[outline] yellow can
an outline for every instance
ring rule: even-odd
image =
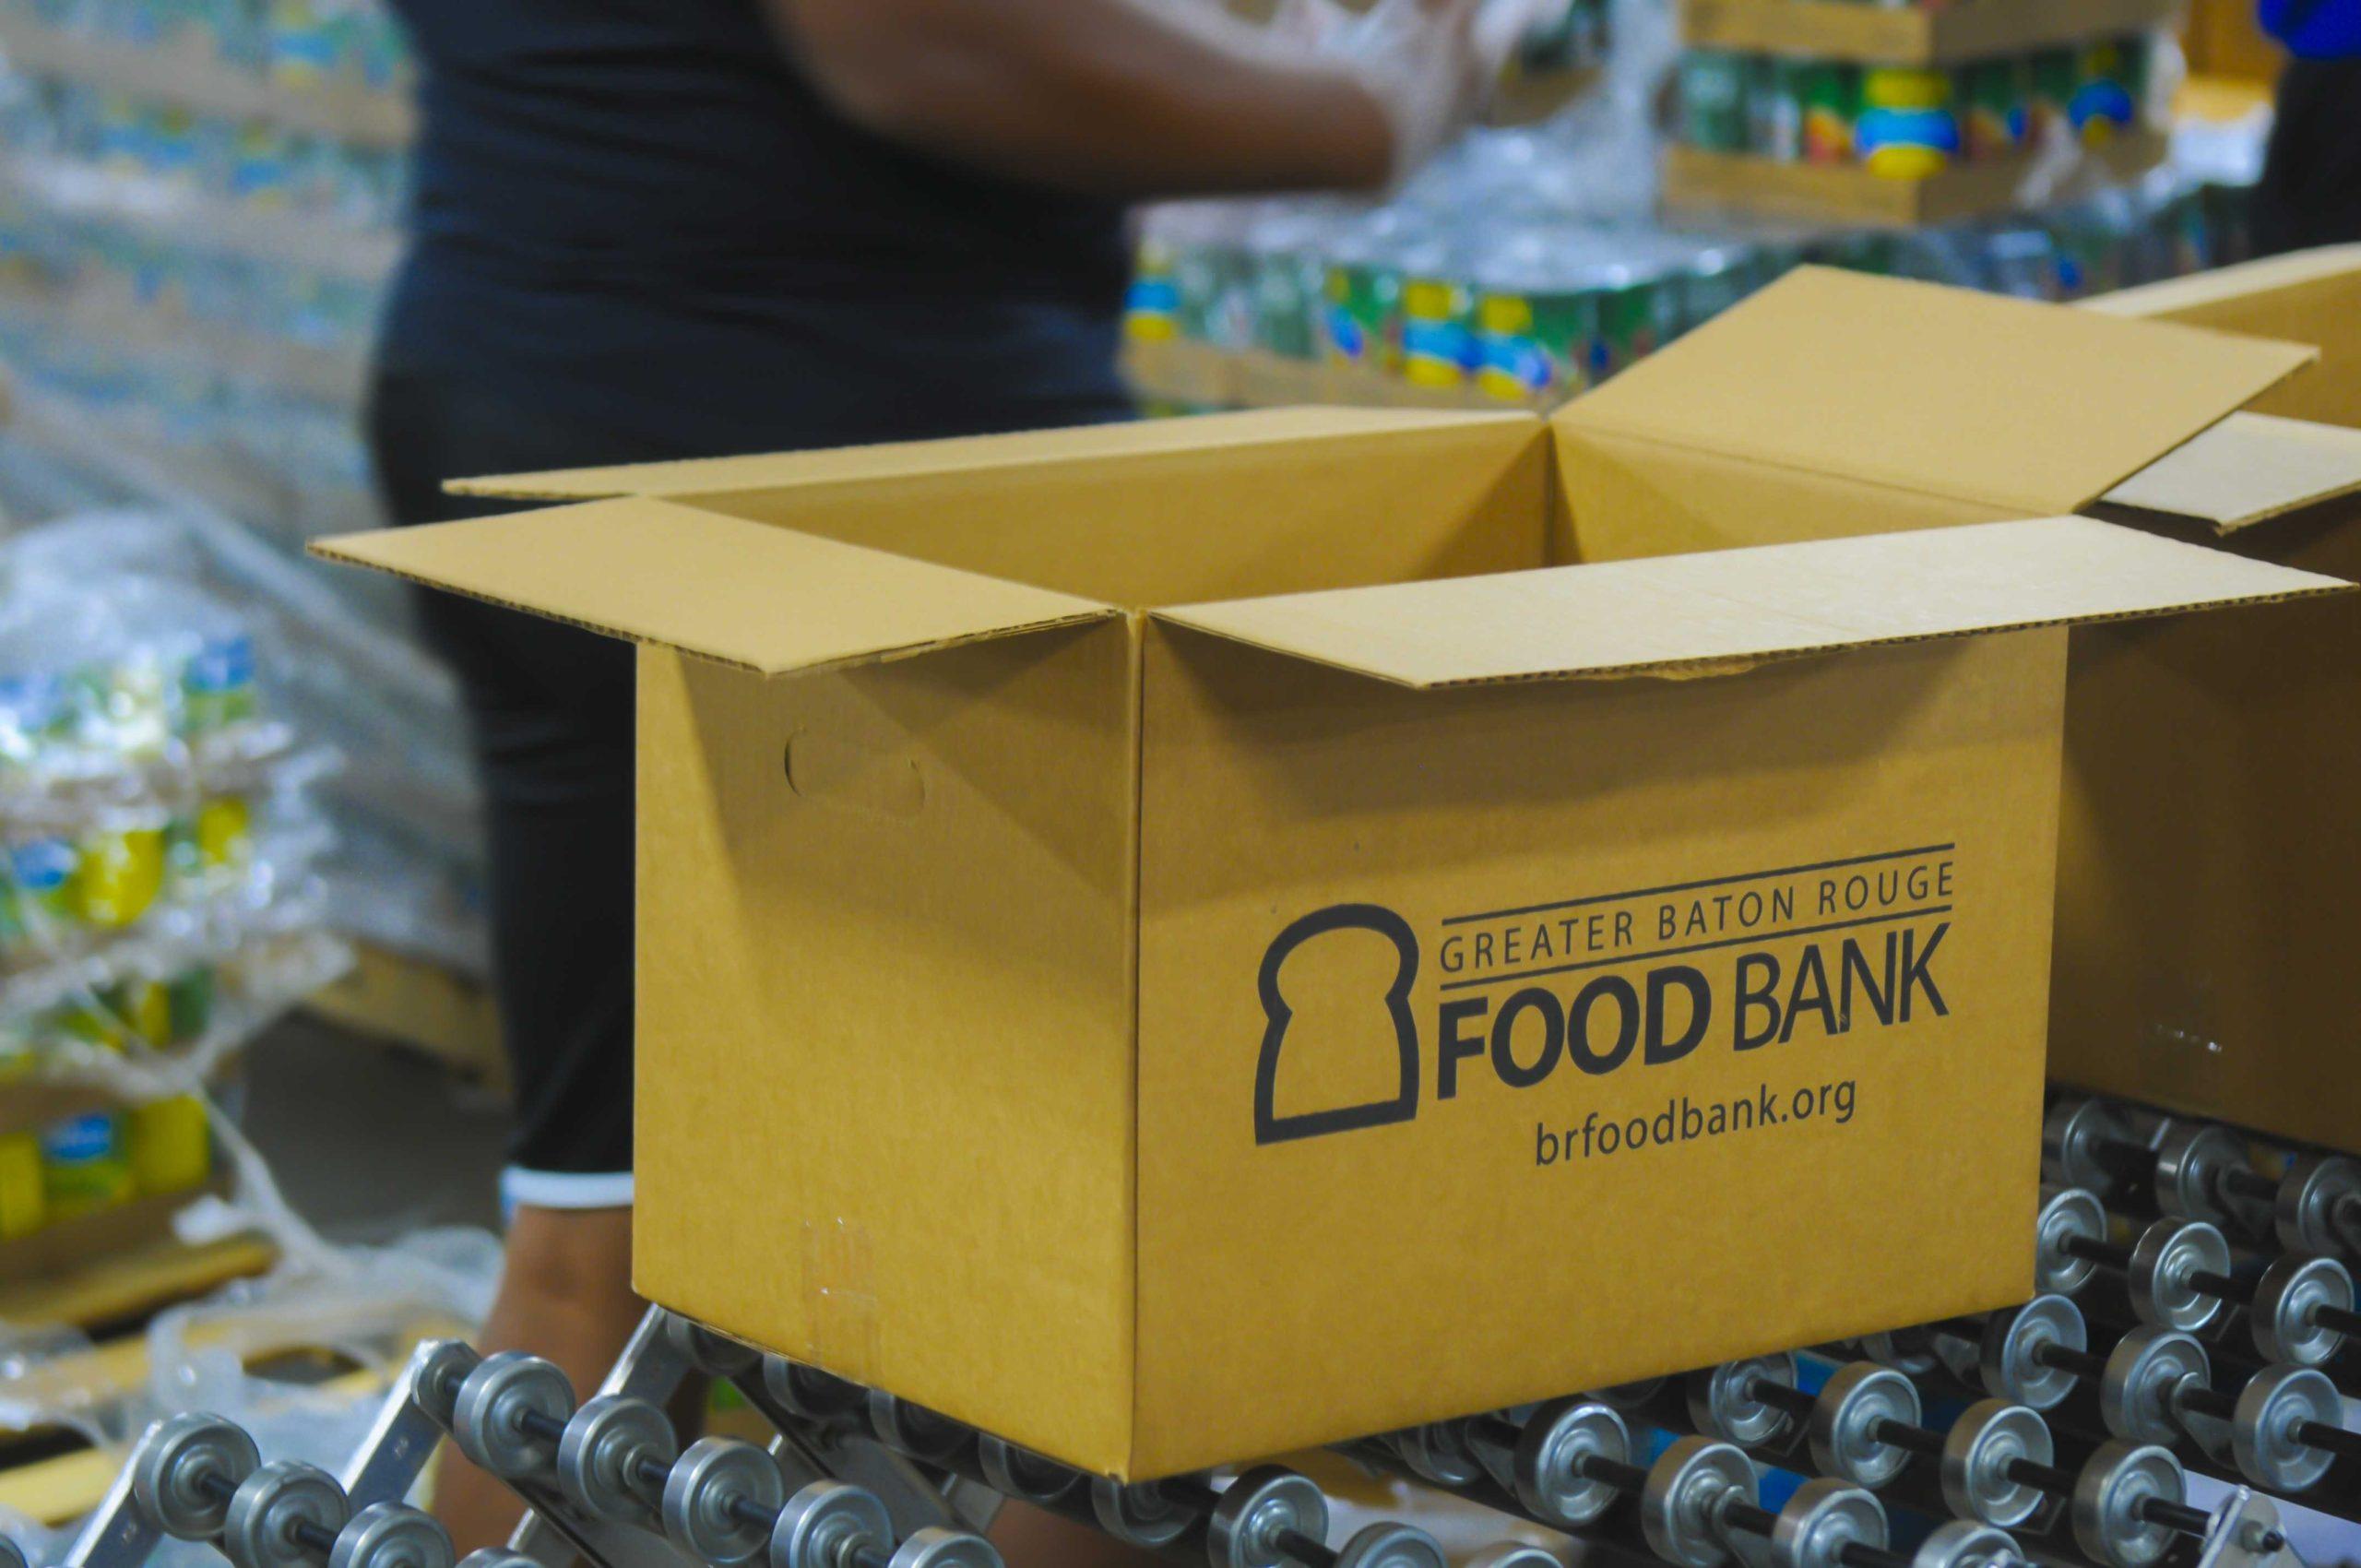
[[[200,807],[196,824],[196,840],[200,861],[208,871],[242,869],[250,862],[252,850],[252,810],[248,799],[242,795],[222,795],[207,800]]]
[[[209,1124],[204,1102],[194,1097],[185,1096],[137,1107],[128,1114],[126,1143],[134,1183],[140,1195],[148,1196],[186,1191],[201,1186],[211,1173],[212,1153]]]
[[[46,1221],[42,1165],[39,1137],[30,1133],[0,1134],[0,1241],[17,1239],[40,1229]]]
[[[42,1133],[40,1143],[42,1185],[49,1223],[60,1223],[119,1206],[131,1198],[135,1190],[120,1120],[109,1113],[95,1113],[54,1125]]]
[[[162,886],[165,861],[165,833],[160,826],[109,829],[93,835],[83,843],[77,888],[81,915],[89,924],[103,929],[121,929],[136,922],[154,905]]]

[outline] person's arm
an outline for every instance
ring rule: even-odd
[[[835,107],[855,123],[905,144],[986,170],[1069,190],[1125,197],[1231,193],[1315,187],[1373,190],[1398,177],[1424,155],[1480,89],[1470,0],[1415,0],[1404,7],[1416,18],[1386,58],[1354,60],[1297,45],[1206,6],[1153,0],[766,0],[799,63]]]

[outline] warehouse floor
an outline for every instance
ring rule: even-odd
[[[504,1110],[494,1096],[457,1080],[433,1062],[357,1037],[308,1015],[297,1014],[268,1031],[251,1050],[245,1125],[297,1210],[337,1241],[383,1242],[419,1228],[459,1224],[495,1228]]]

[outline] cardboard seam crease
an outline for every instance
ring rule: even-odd
[[[951,438],[962,456],[934,462],[798,477],[790,475],[751,483],[727,481],[605,489],[533,483],[555,475],[621,474],[631,470],[710,469],[766,459],[804,457],[809,453],[747,454],[589,469],[470,477],[445,481],[446,493],[479,498],[574,502],[635,495],[688,505],[715,504],[785,491],[873,486],[878,483],[1098,463],[1127,463],[1279,446],[1301,450],[1333,443],[1355,443],[1385,434],[1524,422],[1541,427],[1540,417],[1519,410],[1376,410],[1340,404],[1305,404],[1294,409],[1193,415],[1159,422],[1192,434],[1220,424],[1220,432],[1202,441],[1148,442],[1134,447],[1076,451],[1050,445],[967,457],[998,436]],[[833,454],[903,451],[939,445],[926,440],[825,449]],[[1272,413],[1322,416],[1310,430],[1258,418]],[[1067,427],[1093,433],[1137,426]]]
[[[1706,445],[1679,438],[1628,422],[1593,415],[1579,422],[1562,418],[1552,421],[1560,440],[1577,443],[1591,433],[1684,456],[1742,464],[1783,475],[1796,475],[1810,482],[1834,479],[1867,491],[1963,504],[2027,517],[2078,513],[2162,458],[2152,458],[2107,480],[2099,489],[2067,501],[2059,497],[2003,496],[1967,486],[1936,486],[1851,470],[1837,470],[1731,445]],[[1584,522],[1579,511],[1568,507],[1579,564]],[[2236,412],[2230,410],[2192,434],[2172,450],[2203,435]],[[1553,451],[1561,493],[1570,488],[1562,458]]]

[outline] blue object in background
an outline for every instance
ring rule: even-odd
[[[2300,59],[2333,59],[2361,56],[2361,0],[2260,0],[2259,12],[2261,28]]]

